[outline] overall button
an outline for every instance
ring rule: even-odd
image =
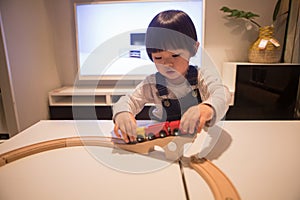
[[[166,100],[163,100],[163,105],[166,107],[170,107],[171,104],[169,100],[168,99],[164,99]]]
[[[192,91],[192,95],[193,97],[197,97],[198,96],[197,89],[196,89]]]

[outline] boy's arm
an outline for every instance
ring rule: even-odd
[[[117,137],[122,138],[123,138],[126,143],[131,142],[135,142],[136,140],[136,129],[137,127],[135,119],[135,115],[140,112],[148,100],[147,95],[145,95],[146,92],[150,93],[150,92],[147,86],[148,84],[141,83],[134,91],[134,92],[121,97],[117,103],[113,105],[113,118],[112,118],[115,124],[115,126],[114,131]]]
[[[146,79],[138,85],[132,93],[126,95],[121,97],[118,101],[118,102],[113,105],[113,119],[114,121],[116,115],[121,112],[130,112],[134,116],[140,112],[144,107],[146,103],[150,103],[152,102],[151,97],[153,92],[153,88],[151,88],[151,84],[148,84]]]
[[[213,117],[207,125],[212,126],[216,123],[220,121],[225,115],[229,107],[230,99],[230,93],[227,87],[223,84],[220,76],[216,70],[207,68],[203,68],[200,70],[199,77],[200,81],[199,82],[199,86],[201,90],[201,94],[203,102],[201,103],[209,105],[213,108],[214,112],[214,116]]]

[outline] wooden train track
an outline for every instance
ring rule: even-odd
[[[204,179],[209,186],[216,200],[239,200],[240,198],[238,193],[236,189],[232,183],[226,175],[210,161],[204,158],[199,159],[195,156],[191,157],[191,162],[189,162],[190,166]]]
[[[206,159],[199,159],[194,156],[190,158],[182,157],[183,153],[183,145],[194,140],[194,137],[185,137],[171,136],[141,143],[131,144],[124,144],[122,139],[97,136],[83,136],[79,137],[73,137],[57,139],[38,143],[26,146],[1,154],[0,155],[0,167],[1,167],[19,159],[39,153],[51,150],[62,148],[80,146],[98,146],[112,148],[118,148],[142,154],[147,154],[154,149],[154,146],[159,146],[164,149],[166,158],[172,161],[178,160],[180,159],[197,172],[206,182],[209,186],[216,200],[239,200],[240,198],[234,186],[224,173],[211,162]],[[169,146],[172,144],[173,148]]]

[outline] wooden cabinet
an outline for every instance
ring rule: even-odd
[[[94,119],[105,120],[112,120],[112,106],[120,97],[133,90],[133,87],[119,88],[117,89],[108,87],[106,88],[99,88],[83,87],[79,88],[71,87],[62,87],[49,92],[49,102],[50,118],[57,120],[67,120],[71,119],[88,120]],[[149,119],[148,113],[149,111],[150,105],[144,108],[137,116],[137,119],[144,120]]]
[[[290,63],[269,64],[247,63],[224,63],[222,74],[224,82],[229,88],[232,95],[232,99],[231,106],[227,114],[226,119],[243,120],[289,120],[300,119],[300,111],[299,104],[300,100],[299,96],[300,90],[299,88],[300,64]]]
[[[300,72],[300,64],[290,63],[269,64],[249,63],[241,63],[229,62],[224,64],[222,72],[223,83],[228,86],[232,96],[231,105],[225,119],[228,120],[291,120],[300,119],[300,84],[299,80]],[[49,106],[51,119],[93,119],[110,120],[112,117],[112,105],[123,95],[133,90],[135,88],[120,88],[116,89],[112,88],[94,88],[84,87],[80,88],[68,87],[64,87],[49,92]],[[149,110],[152,105],[147,105],[137,117],[137,119],[149,119]]]

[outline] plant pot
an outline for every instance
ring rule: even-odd
[[[261,27],[259,30],[259,36],[257,40],[251,45],[249,49],[248,56],[249,62],[256,63],[277,63],[280,61],[281,57],[281,47],[278,41],[274,37],[274,27],[272,26],[264,26],[266,27]]]

